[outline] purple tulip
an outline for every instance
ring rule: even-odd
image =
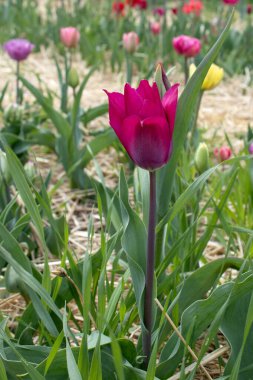
[[[172,151],[172,143],[174,126],[177,107],[178,95],[178,83],[169,88],[161,100],[156,82],[151,87],[147,80],[142,80],[137,89],[132,88],[128,83],[125,85],[124,94],[116,92],[110,93],[106,91],[109,99],[109,112],[110,124],[116,133],[119,139],[127,151],[132,160],[139,166],[150,171],[160,168],[168,162]]]
[[[25,39],[17,38],[19,39],[14,39],[10,40],[3,45],[3,47],[5,51],[12,59],[18,62],[25,60],[29,55],[35,46],[32,43]]]
[[[249,146],[248,150],[251,155],[253,155],[253,144],[252,142]]]

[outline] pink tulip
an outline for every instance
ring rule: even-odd
[[[178,54],[183,55],[187,58],[196,56],[200,52],[201,48],[201,43],[199,39],[185,35],[180,35],[180,36],[173,38],[173,46],[175,50]]]
[[[135,52],[139,44],[139,38],[137,34],[138,33],[131,31],[133,32],[125,33],[123,35],[122,40],[124,49],[129,53],[131,53],[131,54]]]
[[[225,4],[232,5],[232,6],[237,4],[237,2],[238,4],[240,0],[223,0],[224,5]]]
[[[156,82],[150,87],[148,80],[142,80],[137,89],[132,88],[129,84],[125,84],[124,94],[114,92],[110,93],[106,91],[109,99],[109,114],[110,124],[128,153],[130,157],[138,166],[151,171],[160,168],[168,162],[172,151],[172,141],[177,107],[178,95],[178,83],[169,88],[161,100]]]
[[[251,4],[248,4],[247,7],[247,13],[250,15],[252,13],[253,7]]]
[[[161,26],[159,22],[154,22],[156,21],[152,22],[150,26],[151,32],[155,35],[160,34],[161,30]]]
[[[217,159],[221,162],[228,160],[231,156],[232,153],[230,148],[227,146],[223,146],[219,149],[220,148],[215,148],[214,150],[214,154]]]
[[[60,38],[62,43],[68,48],[74,48],[77,46],[80,39],[80,34],[78,30],[74,27],[66,27],[60,29]]]

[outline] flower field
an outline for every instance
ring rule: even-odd
[[[203,379],[238,380],[253,380],[252,350],[253,344],[253,233],[253,2],[249,0],[72,0],[10,0],[0,3],[0,380],[30,379],[35,380],[199,380]]]

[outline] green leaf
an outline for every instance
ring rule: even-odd
[[[58,132],[61,136],[63,136],[68,139],[69,138],[71,133],[71,129],[69,124],[65,118],[57,111],[53,108],[47,98],[44,97],[40,91],[36,88],[28,81],[24,78],[20,76],[20,79],[24,86],[31,92],[38,102],[43,108],[53,123]]]

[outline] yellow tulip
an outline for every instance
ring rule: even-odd
[[[217,86],[221,81],[223,77],[224,73],[224,69],[215,64],[212,64],[206,76],[202,85],[202,90],[210,90]],[[193,64],[191,64],[189,70],[190,77],[192,76],[196,69],[196,66]]]

